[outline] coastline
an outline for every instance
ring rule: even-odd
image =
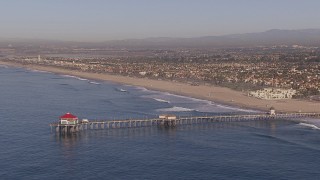
[[[0,65],[4,65],[9,66],[25,68],[27,69],[45,71],[60,74],[70,75],[88,79],[93,79],[97,80],[108,81],[117,83],[130,85],[143,87],[151,90],[155,90],[180,95],[211,101],[222,104],[240,108],[264,111],[268,111],[270,107],[274,107],[277,111],[282,112],[320,112],[320,103],[314,101],[290,99],[278,100],[265,100],[247,96],[242,92],[236,91],[228,88],[215,86],[204,86],[206,85],[193,86],[189,84],[178,82],[167,81],[161,80],[156,80],[144,78],[138,78],[116,75],[82,72],[74,70],[69,70],[55,67],[35,65],[28,65],[6,62],[0,60]]]

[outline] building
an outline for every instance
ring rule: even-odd
[[[276,108],[272,107],[271,106],[269,114],[271,115],[275,115],[276,114],[275,109]]]
[[[266,88],[264,88],[264,89],[256,91],[253,91],[249,92],[249,96],[251,96],[262,99],[266,99],[270,100],[275,99],[291,99],[293,95],[297,94],[296,93],[296,90],[290,89]]]
[[[159,115],[159,119],[163,119],[174,120],[176,119],[176,115],[169,115],[165,114],[167,115]]]
[[[69,113],[64,114],[66,115],[60,116],[60,119],[59,124],[66,125],[75,125],[79,123],[78,121],[78,117],[73,115],[74,114],[72,114],[68,112]]]

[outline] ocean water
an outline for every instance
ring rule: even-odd
[[[162,113],[172,113],[182,116],[222,114],[254,113],[255,111],[224,106],[212,102],[185,97],[162,92],[152,91],[142,88],[49,73],[1,66],[0,75],[0,179],[155,179],[317,179],[320,175],[320,133],[318,121],[299,122],[279,120],[225,123],[217,123],[179,126],[174,128],[149,127],[141,128],[101,130],[92,130],[66,136],[61,136],[51,132],[49,124],[58,120],[58,117],[67,112],[71,112],[81,118],[110,120],[115,119],[142,118],[155,117]]]

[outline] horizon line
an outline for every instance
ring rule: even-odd
[[[68,42],[73,43],[71,42],[80,43],[99,43],[117,41],[137,40],[157,39],[165,38],[170,39],[190,39],[194,38],[213,37],[220,37],[236,35],[254,34],[259,33],[263,33],[271,31],[279,30],[280,31],[296,31],[315,30],[320,30],[320,28],[313,28],[293,29],[288,29],[272,28],[274,29],[269,29],[262,31],[251,32],[241,33],[233,33],[221,35],[202,35],[186,37],[187,36],[175,36],[177,37],[171,36],[152,36],[140,38],[125,38],[100,40],[71,40],[65,39],[67,40],[62,39],[52,38],[44,38],[24,37],[0,37],[0,42],[3,41],[49,41],[64,42]]]

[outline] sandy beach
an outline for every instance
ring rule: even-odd
[[[213,101],[219,103],[243,108],[252,109],[256,109],[264,111],[268,111],[270,107],[274,107],[277,111],[282,112],[320,112],[320,102],[315,101],[301,100],[292,99],[278,100],[265,100],[259,99],[252,97],[248,97],[245,92],[241,92],[222,87],[201,85],[197,86],[193,86],[189,84],[169,81],[146,79],[148,78],[137,78],[114,75],[82,72],[53,67],[33,65],[26,65],[4,62],[0,61],[0,64],[10,66],[21,67],[29,69],[37,70],[46,71],[59,74],[71,75],[83,78],[100,80],[107,81],[136,86],[144,87],[148,89],[161,91],[181,95],[207,100]]]

